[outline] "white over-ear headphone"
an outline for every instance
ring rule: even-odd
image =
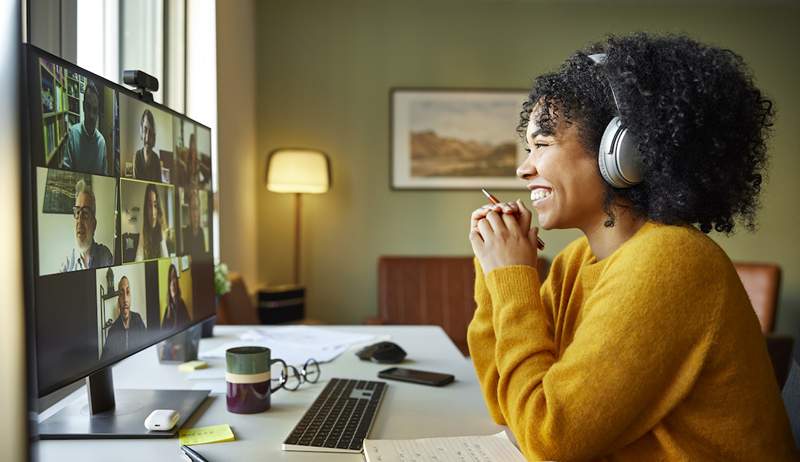
[[[598,161],[601,174],[605,181],[615,188],[629,188],[638,184],[642,181],[643,167],[637,146],[638,142],[634,135],[630,133],[619,117],[620,111],[612,85],[611,89],[618,115],[613,118],[607,126],[603,134],[599,148]],[[604,52],[587,56],[596,64],[604,64],[607,56]]]

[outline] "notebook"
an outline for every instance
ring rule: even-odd
[[[497,461],[510,462],[526,462],[525,458],[509,439],[504,431],[493,435],[433,438],[406,440],[364,440],[364,453],[367,462],[493,462]]]

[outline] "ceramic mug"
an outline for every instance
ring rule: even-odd
[[[287,367],[286,363],[280,359],[271,359],[271,350],[265,347],[253,346],[245,346],[226,349],[226,356],[227,408],[229,412],[244,414],[251,414],[265,411],[270,408],[270,395],[284,386]],[[283,376],[276,387],[271,387],[271,364],[281,363],[283,367],[282,371]]]

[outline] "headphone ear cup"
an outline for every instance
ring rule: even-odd
[[[643,168],[637,147],[638,142],[622,123],[619,117],[614,117],[605,129],[599,148],[598,159],[599,168],[602,176],[607,183],[616,188],[628,188],[634,186],[642,181]]]

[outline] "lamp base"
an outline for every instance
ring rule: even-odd
[[[258,313],[261,324],[278,324],[303,320],[305,316],[304,304],[305,300],[305,287],[301,285],[283,285],[270,287],[258,291]]]

